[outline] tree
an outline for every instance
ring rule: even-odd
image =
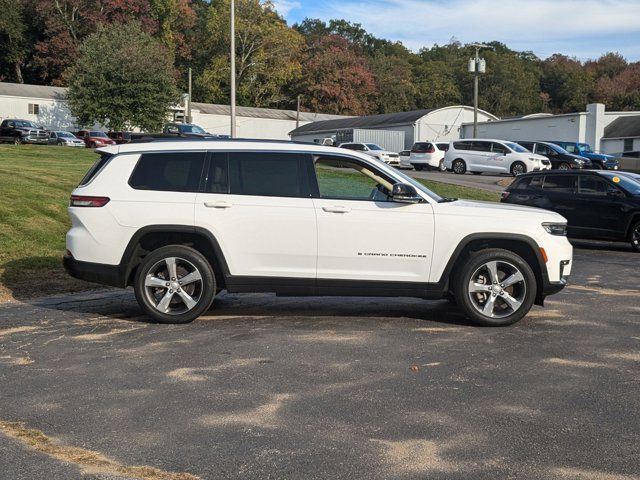
[[[304,65],[301,85],[302,101],[304,106],[314,111],[320,111],[328,113],[354,115],[363,115],[370,113],[372,98],[376,91],[374,79],[366,59],[355,52],[349,45],[348,41],[339,35],[328,35],[321,38],[308,49]]]
[[[417,108],[438,108],[453,104],[457,104],[461,103],[461,94],[451,67],[451,65],[442,60],[426,61],[419,59],[415,64],[413,68],[413,72],[415,92],[415,104]]]
[[[0,81],[5,78],[19,83],[23,83],[23,78],[22,69],[24,64],[27,51],[26,38],[26,26],[23,17],[23,6],[22,2],[14,0],[0,0],[0,9],[3,13],[0,19],[0,45],[4,45],[0,52]]]
[[[414,95],[415,91],[412,77],[411,66],[408,59],[404,57],[396,55],[385,55],[380,52],[375,54],[371,61],[371,68],[374,78],[376,89],[378,93],[375,98],[376,109],[378,113],[385,113],[403,111],[408,110],[414,106]]]
[[[597,80],[603,77],[612,78],[622,73],[628,66],[628,64],[624,57],[618,53],[609,52],[603,55],[594,61],[587,61],[584,66],[586,70],[593,74]]]
[[[178,101],[178,94],[175,84],[175,75],[172,56],[161,43],[142,30],[140,24],[132,22],[124,25],[109,25],[101,27],[84,41],[80,48],[78,62],[65,73],[69,85],[68,98],[71,111],[81,124],[88,125],[99,123],[113,130],[137,127],[146,130],[155,130],[161,127],[170,106]]]
[[[553,111],[562,113],[584,110],[586,104],[593,98],[595,90],[595,79],[593,74],[586,72],[579,61],[560,54],[554,54],[542,63],[542,74],[540,82],[542,91],[548,93],[551,98],[550,105]]]
[[[619,74],[612,78],[604,77],[599,80],[597,87],[597,99],[605,103],[608,108],[616,110],[635,110],[640,109],[640,63],[636,63],[629,66]]]
[[[260,107],[276,107],[288,101],[284,93],[285,86],[299,75],[301,69],[300,58],[304,41],[300,34],[286,25],[285,21],[274,11],[270,3],[262,3],[258,0],[238,0],[236,4],[236,68],[237,98],[239,104]],[[230,41],[229,34],[229,0],[223,0],[211,4],[206,28],[209,35],[208,43],[202,47],[210,59],[205,67],[195,80],[196,90],[195,96],[203,101],[227,103],[230,89],[229,50]]]

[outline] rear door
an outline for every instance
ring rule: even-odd
[[[210,152],[208,171],[202,191],[196,198],[195,217],[196,225],[207,229],[215,236],[227,261],[230,275],[242,278],[235,280],[241,283],[251,282],[257,277],[278,277],[314,279],[316,272],[317,241],[315,212],[309,189],[309,171],[311,159],[308,155],[289,152]]]
[[[580,218],[585,207],[578,198],[577,193],[577,175],[569,174],[558,173],[554,174],[545,175],[544,182],[542,187],[545,195],[549,202],[549,209],[554,211],[564,216],[568,222],[568,228],[570,232],[575,232],[580,222]]]

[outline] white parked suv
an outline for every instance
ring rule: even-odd
[[[508,141],[489,139],[466,139],[450,142],[449,148],[444,157],[444,168],[458,174],[463,174],[467,172],[478,174],[485,172],[496,173],[508,173],[515,176],[527,172],[551,169],[551,163],[547,157],[532,153],[517,143]]]
[[[416,171],[420,171],[424,169],[437,169],[441,171],[445,171],[444,162],[444,156],[449,146],[449,142],[416,142],[412,147],[409,162],[410,164]]]
[[[124,288],[132,285],[141,310],[160,323],[187,323],[209,310],[218,292],[274,292],[280,295],[385,296],[453,300],[472,321],[484,325],[506,325],[520,320],[533,306],[564,287],[572,265],[572,248],[565,236],[566,220],[557,213],[526,207],[443,198],[401,172],[365,154],[332,147],[272,141],[195,140],[188,139],[117,145],[99,149],[101,156],[71,195],[69,211],[72,226],[67,235],[64,265],[73,277]]]
[[[398,153],[387,151],[375,143],[342,143],[337,147],[356,151],[360,151],[386,163],[392,165],[400,165],[400,158]]]

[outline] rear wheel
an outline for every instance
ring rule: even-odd
[[[467,168],[466,163],[461,159],[457,159],[453,161],[452,168],[455,174],[463,174],[466,172]]]
[[[162,323],[189,323],[205,312],[213,302],[216,290],[215,277],[211,266],[203,255],[192,248],[180,245],[172,245],[157,249],[145,257],[137,271],[134,283],[135,296],[142,310],[157,322]]]
[[[446,168],[444,164],[444,159],[441,159],[438,166],[438,170],[441,172],[445,172],[446,170]]]
[[[558,169],[561,170],[568,170],[570,169],[570,165],[568,163],[564,162],[563,162],[559,164]]]
[[[512,175],[515,176],[526,173],[527,169],[525,164],[521,162],[514,162],[511,166],[510,170]]]
[[[631,231],[630,240],[632,248],[637,252],[640,252],[640,221],[638,221],[632,226]]]
[[[423,170],[423,166],[421,165],[413,165],[414,169],[417,171],[421,171]]]
[[[536,295],[537,286],[535,276],[529,264],[522,258],[513,252],[502,249],[488,249],[473,254],[456,275],[454,281],[454,291],[457,305],[461,308],[465,315],[475,323],[484,326],[503,326],[512,324],[518,321],[528,313],[532,306]]]

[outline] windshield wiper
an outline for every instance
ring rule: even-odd
[[[458,198],[442,197],[442,199],[437,203],[446,203],[453,202],[458,200]]]

